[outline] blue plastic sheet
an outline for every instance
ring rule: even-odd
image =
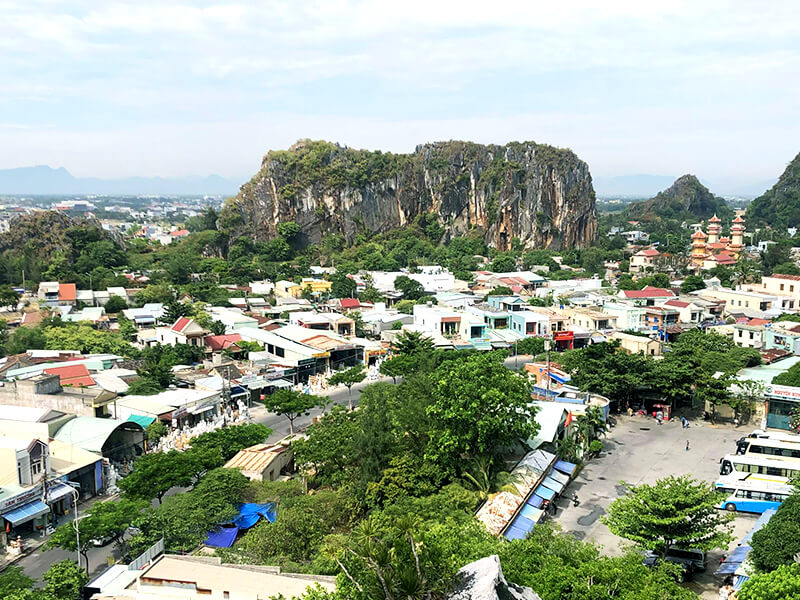
[[[573,474],[576,468],[575,464],[565,461],[561,460],[557,460],[554,466],[554,468],[561,472],[571,475]]]
[[[223,524],[234,524],[240,529],[248,529],[257,523],[263,516],[269,523],[274,523],[277,517],[275,503],[260,504],[252,503],[246,503],[239,506],[239,512],[237,516]]]
[[[239,528],[234,526],[235,527],[221,527],[214,531],[208,533],[205,545],[213,547],[228,548],[233,545],[238,533]]]

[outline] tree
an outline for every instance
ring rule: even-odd
[[[768,523],[754,534],[751,545],[752,549],[749,557],[755,567],[762,571],[773,571],[784,565],[794,563],[794,556],[800,553],[800,494],[794,493],[784,500],[776,513]]]
[[[160,320],[163,324],[171,325],[175,323],[179,318],[191,315],[192,310],[192,306],[184,302],[173,300],[166,304],[164,308],[164,312]]]
[[[160,504],[165,493],[174,487],[186,487],[190,485],[194,474],[190,454],[173,450],[168,452],[158,452],[142,455],[134,462],[132,471],[124,478],[120,480],[118,486],[129,498],[149,500],[156,498]]]
[[[338,405],[333,407],[329,413],[322,416],[318,422],[309,426],[306,431],[306,439],[293,443],[295,462],[300,468],[311,467],[315,471],[315,479],[324,484],[341,485],[354,479],[354,468],[357,458],[356,440],[359,430],[356,412],[347,410]]]
[[[429,352],[433,350],[434,346],[430,336],[417,331],[403,331],[397,335],[392,343],[392,351],[397,354],[410,355]]]
[[[603,415],[602,411],[599,407],[589,405],[583,414],[578,415],[575,420],[575,435],[584,453],[590,450],[593,441],[598,441],[601,436],[605,436],[607,431],[607,424]]]
[[[289,422],[290,428],[290,434],[294,434],[294,421],[299,417],[303,415],[308,415],[312,408],[323,406],[324,404],[323,400],[317,396],[303,393],[287,389],[280,389],[265,397],[264,404],[266,409],[279,415],[285,416]]]
[[[702,277],[698,275],[688,275],[683,281],[680,286],[680,290],[682,294],[687,294],[691,292],[703,289],[706,287]]]
[[[53,548],[60,548],[68,552],[78,552],[88,571],[88,552],[93,546],[92,540],[100,538],[99,521],[86,518],[78,521],[79,531],[79,535],[76,534],[75,523],[74,521],[67,522],[57,528],[50,536],[44,547],[48,549]]]
[[[59,600],[81,600],[83,587],[88,583],[89,578],[86,572],[69,559],[65,559],[52,565],[43,575],[43,579],[45,583],[44,590],[46,594],[50,594]]]
[[[347,276],[346,274],[337,272],[337,273],[331,276],[331,295],[335,298],[350,298],[355,297],[357,288],[355,280]]]
[[[735,420],[739,423],[749,423],[755,405],[763,400],[767,386],[763,382],[752,380],[740,381],[735,383],[735,390],[728,400],[729,406],[733,409]]]
[[[394,288],[399,291],[402,292],[404,300],[418,300],[426,294],[421,283],[405,275],[401,275],[396,278],[394,282]]]
[[[490,296],[513,296],[514,294],[513,290],[507,286],[497,286],[490,291],[483,299],[487,301]]]
[[[797,387],[800,386],[800,363],[797,363],[784,372],[780,373],[773,378],[771,383],[778,385],[793,386]]]
[[[514,257],[505,253],[496,255],[491,265],[491,271],[498,273],[514,272],[516,268],[516,261]]]
[[[193,449],[202,449],[215,448],[220,450],[223,460],[227,461],[242,449],[265,442],[271,433],[271,429],[262,424],[243,424],[226,427],[202,434],[192,439],[191,444]]]
[[[352,389],[353,385],[362,382],[366,377],[364,365],[360,364],[344,370],[337,371],[329,378],[328,383],[333,386],[343,385],[347,387],[348,391],[348,409],[353,410],[352,395]]]
[[[464,462],[480,457],[493,457],[514,443],[534,436],[538,428],[531,405],[529,385],[525,378],[508,370],[496,357],[477,353],[461,360],[451,360],[440,365],[434,373],[431,403],[426,409],[431,422],[430,440],[425,451],[425,458],[449,472],[461,472]]]
[[[15,311],[19,302],[19,294],[9,286],[0,286],[0,306],[6,307],[10,311]]]
[[[90,528],[97,533],[97,537],[104,539],[109,538],[121,549],[123,535],[128,528],[137,518],[142,511],[148,507],[148,502],[144,500],[134,500],[124,497],[114,501],[96,503],[89,511],[87,516],[80,521],[81,531],[89,520]]]
[[[36,581],[25,574],[23,568],[16,565],[10,565],[4,571],[0,572],[0,598],[6,598],[12,591],[31,589]]]
[[[663,559],[671,546],[709,551],[715,548],[725,547],[733,539],[731,523],[735,516],[718,511],[719,494],[705,482],[695,480],[687,476],[676,477],[670,476],[651,485],[628,486],[627,494],[611,503],[603,521],[612,533],[616,534],[660,555]]]
[[[529,336],[519,341],[516,345],[516,350],[518,354],[525,354],[534,356],[543,352],[545,343],[544,338],[542,338],[531,336]]]
[[[127,302],[120,296],[111,296],[104,306],[105,312],[108,314],[116,314],[128,308]]]
[[[795,563],[790,565],[782,565],[773,571],[765,573],[757,573],[744,582],[737,595],[737,600],[795,600],[800,597],[800,565]]]
[[[145,430],[147,442],[150,446],[154,446],[158,441],[168,433],[168,429],[165,423],[159,420],[155,420],[147,426]]]

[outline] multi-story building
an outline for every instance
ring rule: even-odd
[[[655,268],[656,262],[661,255],[658,250],[651,248],[644,248],[632,255],[629,262],[629,271],[632,273],[641,273],[653,270]]]

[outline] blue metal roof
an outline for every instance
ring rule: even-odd
[[[38,500],[16,508],[2,515],[3,518],[15,525],[19,523],[26,522],[32,519],[50,512],[49,508],[46,504],[39,500]]]
[[[561,460],[557,460],[554,466],[555,469],[566,474],[571,475],[573,474],[576,468],[575,464],[565,461]]]

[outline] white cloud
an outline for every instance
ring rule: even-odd
[[[21,161],[61,163],[82,174],[162,174],[196,172],[240,173],[251,169],[267,147],[282,147],[303,136],[328,137],[371,147],[410,150],[419,141],[447,137],[494,141],[529,138],[572,146],[596,168],[607,172],[684,170],[683,163],[698,163],[721,174],[761,141],[766,150],[752,160],[762,172],[776,168],[777,153],[794,154],[797,136],[795,108],[800,101],[800,26],[794,1],[761,3],[681,0],[667,3],[626,0],[600,3],[590,0],[553,2],[453,0],[290,0],[166,3],[160,0],[114,1],[0,0],[0,110],[13,115],[3,119],[26,130],[0,126],[0,167]]]

